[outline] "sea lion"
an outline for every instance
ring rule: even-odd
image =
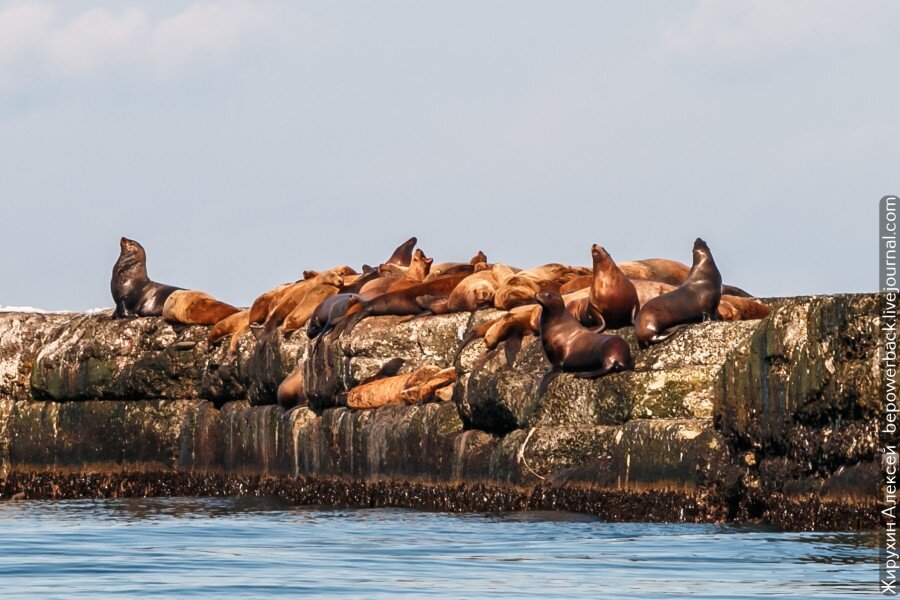
[[[196,325],[214,325],[223,319],[240,312],[240,309],[226,303],[217,300],[204,292],[193,290],[176,290],[169,295],[163,306],[162,315],[165,321],[171,324]]]
[[[472,257],[468,263],[456,262],[449,262],[439,263],[432,266],[428,277],[432,279],[442,275],[455,274],[466,272],[472,273],[487,266],[487,258],[484,252],[480,251]]]
[[[136,241],[123,237],[120,240],[120,254],[113,268],[111,280],[111,292],[115,303],[114,318],[153,316],[162,316],[165,302],[172,293],[182,288],[157,283],[150,280],[147,273],[145,249]]]
[[[250,308],[248,314],[248,321],[254,324],[263,323],[277,304],[283,293],[289,288],[299,282],[292,283],[284,283],[264,293],[255,299]]]
[[[448,312],[469,312],[492,305],[494,297],[499,285],[492,270],[486,269],[471,274],[463,279],[450,294],[447,302]]]
[[[288,287],[277,297],[273,301],[274,306],[265,319],[264,330],[269,335],[284,323],[287,318],[297,307],[302,305],[302,309],[292,320],[292,324],[296,324],[307,311],[311,312],[320,302],[330,295],[337,294],[343,282],[343,277],[333,270],[329,270],[321,273],[310,279],[299,282]],[[305,300],[309,294],[309,301]]]
[[[585,267],[565,265],[558,263],[549,263],[540,266],[525,270],[519,272],[519,275],[532,277],[538,280],[545,280],[557,282],[561,285],[577,277],[591,274],[592,270]]]
[[[339,287],[324,284],[311,286],[307,291],[303,298],[285,318],[281,326],[283,333],[288,334],[305,326],[317,307],[323,302],[329,298],[339,293]]]
[[[212,345],[217,343],[224,338],[231,335],[232,339],[229,345],[229,352],[234,352],[237,347],[239,338],[250,328],[249,317],[249,309],[244,309],[217,322],[211,329],[208,336],[208,343]]]
[[[305,395],[303,380],[302,368],[299,364],[281,383],[278,388],[276,394],[278,403],[281,408],[286,411],[298,406],[306,405],[307,401]]]
[[[581,378],[594,378],[613,372],[626,370],[632,368],[633,362],[629,346],[625,340],[619,336],[596,333],[584,327],[567,311],[562,296],[556,291],[543,291],[537,294],[536,299],[541,308],[540,323],[540,339],[546,357],[552,366],[551,373],[560,371],[574,374]],[[549,382],[544,381],[542,387]]]
[[[319,304],[308,321],[307,326],[307,334],[310,339],[317,337],[326,333],[332,329],[344,316],[351,307],[364,299],[359,295],[352,293],[341,293],[329,297]]]
[[[395,249],[391,256],[385,263],[406,267],[410,265],[413,255],[413,250],[417,243],[417,239],[415,236],[410,238]]]
[[[373,409],[392,404],[413,404],[434,399],[436,391],[451,384],[456,378],[455,368],[443,369],[434,365],[426,365],[408,373],[384,377],[362,383],[340,396],[340,403],[357,410]]]
[[[593,277],[588,299],[587,313],[581,320],[582,325],[599,327],[598,331],[623,327],[632,324],[639,306],[639,299],[634,286],[603,247],[596,244],[592,245]]]
[[[539,304],[529,304],[512,308],[506,313],[494,319],[489,320],[475,328],[462,342],[456,354],[456,358],[472,340],[482,337],[488,350],[493,350],[502,342],[506,342],[504,348],[507,364],[513,364],[521,346],[522,338],[526,335],[538,335],[541,310]],[[588,311],[589,290],[585,289],[562,296],[567,311],[581,323]]]
[[[588,275],[582,275],[571,279],[560,287],[559,291],[561,295],[589,288],[593,281],[593,274]]]
[[[533,276],[526,275],[522,272],[507,277],[500,282],[494,296],[494,307],[503,310],[509,310],[515,307],[535,303],[534,297],[538,292],[547,290],[558,291],[563,283],[555,280],[539,279]]]
[[[653,258],[634,261],[630,261],[619,264],[620,269],[628,278],[655,281],[677,286],[683,282],[690,271],[690,267],[677,261],[666,259]]]
[[[707,244],[702,239],[696,238],[693,249],[693,264],[684,282],[676,289],[648,301],[639,311],[635,322],[636,334],[640,346],[645,349],[652,343],[664,341],[684,325],[718,318],[717,308],[722,295],[722,278]]]
[[[417,302],[417,298],[424,296],[448,296],[453,290],[467,275],[463,274],[443,276],[430,281],[421,282],[406,288],[387,292],[351,307],[346,314],[350,318],[346,323],[347,330],[352,330],[359,321],[368,316],[396,315],[401,316],[419,315],[424,311],[421,305]]]

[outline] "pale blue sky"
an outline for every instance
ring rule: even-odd
[[[121,234],[137,239],[148,249],[150,276],[165,283],[205,290],[234,304],[247,304],[258,294],[311,268],[379,261],[411,234],[436,261],[466,259],[481,248],[490,259],[525,267],[552,261],[589,264],[591,243],[602,243],[617,260],[659,256],[688,261],[695,236],[707,239],[726,280],[763,296],[873,290],[876,285],[877,201],[883,195],[900,191],[900,39],[898,2],[515,2],[22,2],[0,3],[0,304],[79,309],[111,305],[108,282]]]

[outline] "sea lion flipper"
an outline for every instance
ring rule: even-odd
[[[551,382],[559,375],[559,371],[554,368],[550,368],[543,376],[539,383],[537,391],[537,398],[539,399],[543,397],[547,390]]]
[[[684,324],[680,325],[677,325],[664,330],[652,338],[653,343],[659,343],[664,341],[668,339],[674,335],[679,331],[687,327],[689,325]]]
[[[523,337],[523,332],[517,328],[507,338],[504,345],[505,358],[508,366],[512,366],[520,351]]]

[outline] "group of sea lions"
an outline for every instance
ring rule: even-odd
[[[633,325],[640,348],[664,341],[685,326],[708,320],[740,320],[764,318],[770,309],[739,288],[725,285],[709,248],[701,238],[694,241],[692,266],[665,259],[649,259],[617,264],[602,246],[592,245],[592,268],[552,263],[525,270],[502,264],[490,264],[482,251],[467,262],[436,263],[418,248],[415,236],[400,245],[386,261],[373,268],[365,264],[359,272],[345,265],[324,271],[304,271],[302,279],[277,286],[257,297],[249,308],[240,309],[217,300],[203,292],[154,283],[147,275],[145,250],[138,242],[122,237],[111,283],[116,318],[158,316],[175,325],[210,325],[209,342],[216,343],[231,335],[230,350],[236,348],[239,338],[249,331],[260,338],[289,334],[305,326],[309,339],[319,339],[334,329],[338,333],[351,330],[362,318],[379,315],[417,316],[495,308],[506,312],[476,327],[458,350],[480,336],[491,351],[503,341],[507,363],[514,362],[524,335],[538,335],[551,369],[542,381],[539,394],[559,371],[590,379],[634,366],[629,345],[622,337],[601,332]],[[343,395],[342,402],[352,408],[371,408],[388,403],[410,403],[449,398],[449,387],[457,376],[454,370],[431,365],[400,375],[401,361],[390,361],[379,373]],[[284,381],[278,394],[280,404],[288,408],[303,400],[302,379],[299,368]]]

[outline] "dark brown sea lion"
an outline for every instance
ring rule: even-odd
[[[240,312],[240,309],[226,303],[222,302],[203,292],[195,290],[176,290],[169,295],[164,304],[162,314],[163,318],[169,323],[173,324],[194,325],[214,325],[223,319]]]
[[[723,293],[717,311],[721,320],[729,321],[761,319],[771,314],[771,309],[763,303],[755,299]],[[642,306],[654,298],[677,289],[676,286],[658,282],[642,280],[631,280],[638,293],[640,305]]]
[[[147,273],[145,249],[138,242],[122,237],[120,241],[120,255],[113,268],[111,282],[111,291],[115,305],[114,318],[153,316],[162,316],[165,302],[172,293],[182,288],[157,283],[150,280]]]
[[[326,333],[342,320],[349,308],[363,300],[360,295],[352,293],[341,293],[328,298],[318,305],[307,323],[307,334],[310,339]]]
[[[413,251],[417,243],[417,237],[412,237],[396,248],[386,263],[406,267],[410,266],[413,255]]]
[[[717,310],[722,294],[722,278],[707,244],[698,237],[693,246],[693,264],[684,282],[674,290],[650,300],[639,310],[635,324],[636,334],[640,347],[645,348],[651,344],[661,342],[672,335],[680,328],[685,325],[719,318]]]
[[[625,340],[619,336],[596,333],[584,327],[567,311],[563,298],[558,292],[544,291],[537,294],[536,299],[541,308],[540,323],[540,339],[546,357],[552,367],[551,371],[571,373],[580,378],[592,378],[632,368],[633,362],[629,346]],[[541,385],[542,389],[549,383],[547,375]]]
[[[619,268],[610,255],[600,246],[596,244],[592,245],[593,277],[589,295],[587,318],[582,319],[582,325],[599,327],[598,332],[608,328],[613,329],[627,326],[632,324],[639,306],[637,293],[633,284]]]

